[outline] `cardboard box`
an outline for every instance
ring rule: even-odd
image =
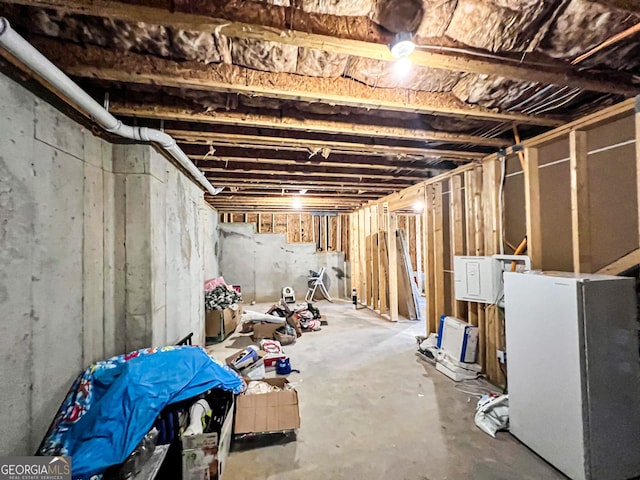
[[[234,404],[233,395],[230,393],[230,407],[222,426],[220,433],[215,432],[185,437],[181,437],[182,457],[182,480],[222,480],[223,471],[229,453],[234,415]]]
[[[264,394],[249,395],[243,394],[237,396],[234,429],[234,434],[255,433],[264,433],[279,432],[298,429],[300,425],[299,405],[297,390],[284,390],[288,382],[286,378],[269,378],[261,381],[278,386],[283,390]]]
[[[253,325],[253,332],[252,339],[257,342],[263,339],[274,339],[274,334],[277,329],[286,324],[284,323],[258,323]]]
[[[260,380],[264,379],[266,375],[265,368],[265,364],[263,359],[266,353],[259,351],[257,352],[258,356],[258,360],[255,362],[241,369],[234,367],[234,361],[245,351],[243,349],[230,356],[225,359],[226,364],[238,372],[241,376],[246,377],[251,380]]]
[[[227,309],[221,310],[210,310],[205,312],[205,329],[207,340],[218,342],[223,340],[234,332],[241,319],[242,311],[242,307],[240,304],[238,310]]]
[[[264,379],[266,375],[265,364],[264,359],[262,358],[255,363],[239,371],[240,375],[251,380],[260,380]]]

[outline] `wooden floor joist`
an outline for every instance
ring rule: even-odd
[[[375,88],[345,77],[332,78],[308,77],[301,81],[298,74],[265,72],[227,64],[204,64],[200,62],[180,62],[128,52],[116,52],[109,49],[88,45],[83,47],[48,38],[36,38],[33,44],[70,76],[131,84],[154,85],[184,89],[221,92],[314,103],[315,102],[357,108],[484,119],[494,121],[546,126],[557,126],[563,123],[558,119],[511,112],[502,112],[464,104],[451,93],[428,92],[403,89]]]
[[[269,170],[254,169],[249,161],[242,164],[238,164],[234,167],[230,166],[229,168],[219,167],[199,167],[204,173],[216,173],[221,174],[233,172],[251,175],[256,174],[279,175],[285,175],[290,178],[311,175],[321,176],[329,178],[365,178],[373,180],[377,179],[396,180],[420,181],[424,176],[417,173],[413,176],[405,175],[384,174],[373,172],[360,172],[356,173],[348,172],[339,172],[335,171],[335,167],[329,171],[323,172],[310,169],[305,170],[297,169],[295,171],[287,168],[276,169],[276,166],[271,166]]]
[[[353,118],[349,121],[331,120],[308,118],[298,118],[284,114],[280,116],[248,113],[226,112],[203,113],[186,108],[137,104],[125,104],[114,102],[110,108],[112,114],[140,118],[172,120],[199,123],[259,127],[336,134],[433,142],[463,144],[499,148],[507,146],[511,141],[498,138],[492,138],[470,135],[382,125],[373,125],[365,123],[357,123],[358,118]]]
[[[369,156],[393,156],[408,160],[416,158],[438,158],[456,160],[480,160],[487,154],[471,151],[405,147],[394,145],[385,145],[365,143],[343,142],[330,138],[319,140],[300,138],[235,134],[165,129],[165,132],[173,137],[180,143],[185,144],[189,143],[194,144],[248,148],[253,148],[310,152],[318,151],[317,156],[323,148],[329,149],[330,153]]]
[[[225,165],[229,170],[236,169],[236,165],[242,165],[248,162],[251,164],[270,165],[286,165],[311,169],[329,167],[335,172],[344,171],[348,173],[348,169],[365,170],[370,170],[402,172],[414,172],[429,173],[435,175],[441,173],[445,169],[430,167],[419,161],[415,165],[400,164],[393,162],[386,161],[378,163],[371,163],[371,161],[365,158],[357,163],[340,161],[322,160],[314,159],[303,163],[296,160],[277,158],[258,158],[249,156],[243,157],[237,157],[194,155],[188,155],[193,160],[197,160],[197,164],[200,168],[204,168],[208,166]]]
[[[236,179],[231,180],[220,178],[215,180],[217,183],[222,182],[225,187],[232,187],[241,190],[261,191],[263,192],[272,190],[280,194],[283,189],[287,191],[300,190],[307,190],[311,192],[350,192],[354,194],[369,192],[375,193],[378,197],[386,192],[403,189],[406,185],[402,184],[383,186],[385,184],[365,184],[359,183],[355,184],[351,184],[343,182],[316,182],[316,184],[298,184],[291,182],[284,181],[279,183],[272,183],[264,182],[256,183],[251,177],[242,182]]]
[[[268,14],[260,7],[253,9],[223,9],[207,2],[192,3],[172,2],[173,13],[168,2],[163,5],[153,0],[142,1],[135,4],[118,1],[94,0],[87,2],[80,0],[3,0],[9,3],[56,9],[64,12],[105,17],[131,22],[142,22],[154,25],[164,25],[196,32],[207,32],[234,38],[241,38],[275,42],[326,51],[338,54],[358,56],[387,61],[393,60],[388,47],[388,39],[376,29],[366,31],[372,25],[365,19],[357,20],[368,23],[355,30],[352,18],[325,15],[303,23],[310,14],[291,7],[270,6]],[[436,46],[423,45],[410,57],[414,65],[487,75],[496,75],[517,80],[547,84],[563,85],[593,91],[636,95],[639,91],[638,86],[631,83],[631,79],[615,81],[601,79],[589,73],[583,73],[569,65],[549,59],[548,63],[529,64],[521,59],[488,57],[480,51],[476,54],[468,49],[466,53],[447,51]],[[360,39],[338,38],[329,35],[349,36],[352,31],[360,32]],[[297,17],[300,31],[291,26]],[[179,11],[180,4],[187,8],[185,12]],[[292,8],[288,15],[284,9]]]
[[[255,188],[263,187],[268,188],[301,189],[309,188],[314,189],[322,188],[359,191],[369,189],[383,191],[393,191],[405,188],[411,184],[411,182],[396,181],[391,182],[362,179],[345,179],[341,181],[337,181],[334,179],[327,179],[317,175],[307,176],[302,183],[301,178],[290,178],[285,175],[275,177],[271,175],[256,175],[248,176],[241,173],[233,172],[227,172],[223,175],[218,175],[210,174],[206,176],[210,181],[221,182],[227,186],[242,186],[249,185]]]

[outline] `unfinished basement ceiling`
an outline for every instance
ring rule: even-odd
[[[101,103],[108,97],[111,112],[132,123],[166,129],[215,185],[229,187],[208,201],[221,210],[274,210],[290,208],[292,196],[306,189],[303,202],[308,210],[353,209],[362,203],[400,189],[515,143],[514,130],[524,139],[640,92],[640,32],[632,33],[602,50],[593,50],[613,36],[640,24],[640,1],[429,0],[286,0],[225,2],[197,0],[115,2],[68,0],[2,0],[3,14],[52,61],[79,82]],[[418,46],[411,58],[414,65],[406,75],[398,75],[386,44],[400,31],[411,31]]]

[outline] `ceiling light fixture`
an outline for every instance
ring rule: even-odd
[[[292,203],[292,207],[297,210],[301,209],[302,207],[302,203],[300,199],[298,198],[294,198]]]
[[[394,38],[389,45],[389,48],[392,56],[397,59],[405,58],[411,55],[415,49],[415,44],[412,39],[412,34],[409,32],[401,32],[396,34]]]
[[[424,206],[423,202],[419,201],[416,201],[413,206],[413,210],[417,212],[422,212],[424,208]]]

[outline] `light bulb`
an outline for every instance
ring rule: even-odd
[[[412,68],[412,64],[409,58],[403,57],[396,61],[394,65],[394,71],[397,77],[404,77],[410,72]]]
[[[412,54],[415,49],[415,45],[412,39],[412,34],[409,32],[399,32],[394,38],[389,46],[391,55],[395,58],[401,58],[406,57]]]
[[[413,206],[413,210],[417,212],[422,212],[424,208],[424,206],[423,202],[418,201],[416,202],[415,202]]]
[[[292,203],[292,207],[297,210],[302,208],[302,203],[300,199],[296,198],[294,198]]]

